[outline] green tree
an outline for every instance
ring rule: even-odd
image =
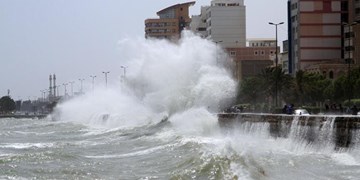
[[[263,82],[257,77],[250,77],[243,80],[240,85],[240,90],[238,94],[238,103],[246,103],[255,104],[261,102],[263,102],[264,98],[263,90],[262,88],[262,84]]]
[[[262,88],[264,92],[265,95],[270,96],[274,101],[274,105],[275,103],[275,98],[277,93],[279,99],[277,100],[282,100],[283,95],[287,94],[292,84],[292,77],[289,75],[284,73],[286,72],[279,67],[268,67],[270,68],[265,68],[262,72],[259,77],[262,79],[263,83],[262,82],[263,87]]]
[[[2,96],[4,97],[0,98],[0,112],[7,113],[8,113],[16,109],[16,104],[14,100],[8,96]]]

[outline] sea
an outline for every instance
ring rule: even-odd
[[[4,118],[0,119],[0,179],[110,179],[133,180],[165,179],[180,180],[190,179],[269,180],[360,180],[360,146],[357,140],[350,148],[337,148],[333,140],[333,120],[329,117],[328,126],[315,135],[316,140],[310,142],[303,138],[307,131],[305,127],[292,123],[288,136],[275,137],[271,134],[267,123],[246,123],[227,129],[219,126],[217,114],[232,99],[236,98],[238,85],[227,68],[231,60],[224,55],[219,56],[222,50],[216,44],[192,34],[185,32],[181,41],[175,44],[162,40],[121,40],[118,45],[121,52],[123,64],[127,67],[127,74],[107,86],[100,82],[80,96],[62,99],[48,117],[40,119],[22,119]]]

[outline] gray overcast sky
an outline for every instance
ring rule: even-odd
[[[117,0],[0,0],[0,96],[7,95],[7,89],[11,89],[11,94],[14,99],[33,99],[41,96],[40,90],[48,88],[48,74],[56,73],[58,79],[57,84],[72,81],[77,81],[73,91],[77,91],[79,84],[78,78],[84,78],[90,83],[90,75],[98,75],[98,81],[103,78],[102,71],[112,71],[109,75],[109,81],[115,81],[122,73],[120,66],[124,63],[117,47],[118,41],[125,38],[144,38],[144,19],[149,18],[157,18],[156,12],[171,5],[190,1],[178,0],[121,1]],[[286,12],[286,0],[245,0],[247,20],[247,38],[275,38],[275,27],[268,25],[269,21],[278,22],[287,21]],[[210,5],[210,0],[197,0],[195,6],[190,7],[190,15],[199,15],[201,6]],[[286,24],[279,28],[279,43],[287,37]]]

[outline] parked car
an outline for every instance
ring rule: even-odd
[[[310,115],[310,113],[305,109],[298,109],[294,110],[294,115]]]

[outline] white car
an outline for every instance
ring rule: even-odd
[[[310,115],[310,113],[305,109],[298,109],[294,110],[294,115]]]

